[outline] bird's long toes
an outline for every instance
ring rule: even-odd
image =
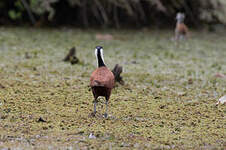
[[[104,117],[107,118],[108,116],[108,114],[106,113],[104,113]]]

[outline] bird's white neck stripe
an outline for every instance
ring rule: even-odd
[[[103,53],[103,49],[95,49],[95,53],[97,61],[97,65],[98,67],[105,66],[104,61]]]

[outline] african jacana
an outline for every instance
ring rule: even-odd
[[[175,38],[176,40],[184,38],[184,36],[187,36],[188,34],[188,29],[186,25],[184,23],[185,16],[184,13],[180,13],[181,12],[177,13],[177,14],[176,18],[177,22],[175,30]]]
[[[97,65],[98,67],[91,75],[90,80],[90,84],[94,98],[94,102],[93,100],[94,106],[94,110],[92,114],[94,117],[96,113],[96,109],[97,99],[100,95],[101,96],[105,97],[106,101],[106,111],[104,115],[104,117],[106,117],[108,116],[107,111],[108,113],[108,103],[111,93],[111,91],[114,86],[114,76],[112,72],[107,68],[104,62],[103,53],[103,49],[101,46],[97,46],[95,49],[95,53],[97,61]]]

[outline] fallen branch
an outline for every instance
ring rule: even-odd
[[[33,25],[37,24],[36,23],[35,17],[33,15],[29,6],[26,1],[27,0],[21,0],[21,1],[23,4],[28,13],[30,19]]]

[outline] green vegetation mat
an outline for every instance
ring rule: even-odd
[[[226,35],[222,33],[210,33],[193,31],[189,39],[177,45],[172,41],[173,31],[155,30],[108,30],[104,31],[72,29],[68,28],[52,29],[12,28],[0,27],[0,148],[25,149],[143,149],[224,149],[226,145],[226,124],[225,119],[226,105],[216,105],[217,100],[226,93],[226,78],[216,78],[216,73],[226,74]],[[97,107],[98,115],[94,118],[89,116],[93,109],[93,96],[88,85],[91,72],[96,68],[96,60],[93,49],[98,45],[103,46],[105,62],[110,69],[117,63],[123,66],[123,77],[125,85],[118,84],[112,91],[109,107],[109,118],[105,119],[102,116],[105,110],[104,99],[100,99]],[[69,49],[75,45],[80,63],[73,65],[62,61]],[[113,40],[101,41],[94,38],[97,33],[105,33],[113,35]],[[96,138],[88,138],[91,132]]]

